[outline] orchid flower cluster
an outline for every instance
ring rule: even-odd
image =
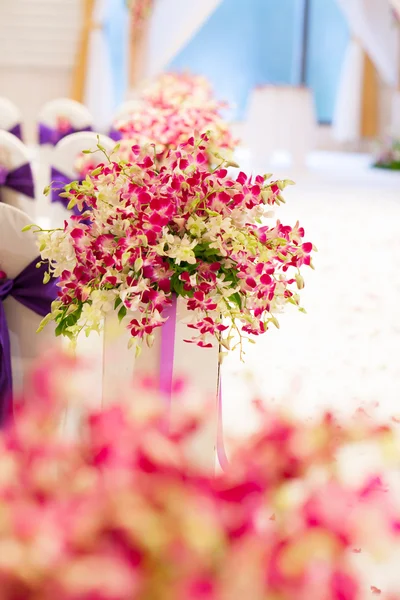
[[[74,373],[70,360],[60,358],[52,364],[40,366],[29,388],[32,396],[16,406],[16,426],[0,433],[0,587],[2,600],[149,600],[243,600],[302,600],[315,598],[322,600],[362,600],[374,593],[387,600],[399,600],[395,590],[380,590],[366,568],[361,574],[356,562],[371,553],[382,559],[397,549],[400,541],[400,514],[385,487],[381,473],[357,484],[346,484],[338,471],[337,456],[344,449],[369,439],[381,455],[391,450],[399,455],[395,436],[389,428],[358,422],[357,427],[339,426],[330,414],[314,424],[302,422],[277,414],[265,414],[259,431],[234,451],[228,471],[214,475],[198,469],[188,457],[187,447],[206,418],[187,415],[167,430],[156,404],[149,406],[149,387],[136,390],[134,404],[115,404],[102,411],[86,412],[81,422],[82,434],[76,441],[64,442],[54,426],[65,407],[58,394],[65,395],[65,386],[59,384]]]
[[[383,149],[379,155],[376,161],[374,167],[391,170],[400,170],[400,140],[390,138],[385,144]]]
[[[125,159],[132,160],[131,147],[135,145],[143,146],[150,143],[155,145],[157,160],[161,165],[169,149],[175,149],[194,135],[208,133],[208,162],[213,167],[223,158],[233,162],[233,154],[238,142],[233,136],[228,125],[221,116],[221,111],[225,105],[215,100],[212,96],[211,88],[203,78],[188,75],[164,74],[145,90],[129,116],[116,122],[114,126],[122,135],[119,153]]]
[[[162,74],[146,86],[142,92],[141,97],[148,102],[154,107],[164,107],[167,105],[178,105],[184,103],[201,106],[205,104],[215,103],[213,91],[209,81],[205,77],[184,72],[167,72]],[[225,106],[223,103],[216,104],[221,108]]]
[[[290,181],[269,181],[269,176],[251,177],[242,172],[235,176],[229,174],[224,162],[212,172],[208,168],[206,136],[192,139],[167,155],[165,164],[160,169],[154,159],[153,148],[131,148],[136,162],[128,163],[118,161],[100,165],[81,183],[75,182],[67,186],[65,194],[71,206],[88,207],[80,216],[72,216],[62,230],[42,231],[39,236],[41,257],[48,262],[51,275],[59,279],[59,297],[43,324],[53,319],[57,322],[56,332],[75,339],[81,331],[101,330],[103,317],[116,310],[120,319],[125,319],[132,337],[131,344],[138,347],[143,340],[151,346],[156,329],[165,323],[164,310],[170,305],[173,294],[185,299],[191,319],[187,326],[193,337],[185,340],[207,348],[218,342],[228,350],[242,344],[243,339],[265,333],[271,324],[278,326],[277,316],[287,303],[299,306],[298,290],[304,285],[300,270],[303,265],[311,266],[312,242],[303,242],[304,230],[298,223],[293,227],[284,225],[279,221],[272,225],[263,224],[263,218],[271,215],[270,208],[283,202],[281,192]]]
[[[99,161],[95,157],[95,153],[86,154],[88,153],[79,153],[74,163],[73,168],[74,172],[78,175],[81,180],[86,178],[86,176],[90,174],[93,170],[95,170],[98,165]]]

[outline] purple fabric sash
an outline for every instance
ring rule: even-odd
[[[223,421],[222,404],[222,381],[221,372],[220,370],[221,366],[219,363],[218,372],[219,370],[218,379],[217,408],[217,416],[218,421],[217,426],[217,445],[216,443],[218,461],[222,470],[225,471],[229,468],[229,462],[227,456],[224,443]]]
[[[166,401],[169,416],[172,398],[173,380],[174,353],[175,345],[175,337],[177,314],[177,298],[175,294],[172,294],[172,304],[162,312],[167,319],[161,329],[161,345],[160,368],[160,377],[159,384],[160,392],[164,397]]]
[[[69,135],[75,133],[85,131],[92,131],[91,126],[76,129],[76,128],[71,127],[65,130],[60,131],[47,125],[43,123],[39,123],[38,127],[39,139],[39,145],[45,145],[47,144],[55,146],[60,140]]]
[[[60,202],[67,209],[69,202],[68,198],[62,197],[60,195],[64,190],[65,186],[69,184],[74,181],[78,181],[82,184],[82,180],[72,178],[54,167],[51,167],[51,181],[55,183],[58,187],[52,187],[51,194],[51,202],[53,203]],[[72,211],[76,216],[81,214],[77,206],[75,205],[72,210]]]
[[[2,186],[6,187],[31,198],[35,197],[34,181],[31,166],[28,162],[17,168],[10,171],[4,166],[0,165],[0,187]]]
[[[0,280],[0,426],[4,424],[12,415],[12,372],[9,333],[3,301],[10,296],[37,314],[43,317],[50,312],[53,300],[57,297],[56,280],[52,279],[48,284],[43,284],[43,278],[47,268],[47,264],[42,264],[39,269],[35,266],[40,260],[39,256],[27,266],[14,280],[5,278]]]
[[[114,128],[111,128],[108,135],[113,140],[117,142],[122,139],[122,133],[118,130]]]
[[[22,128],[20,123],[15,124],[12,128],[8,130],[9,132],[10,133],[14,135],[21,140],[22,140]]]

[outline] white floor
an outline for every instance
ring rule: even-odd
[[[246,362],[242,365],[236,356],[230,356],[224,364],[224,422],[227,435],[248,433],[258,421],[250,400],[257,394],[269,404],[288,404],[302,415],[311,415],[324,408],[352,412],[360,405],[379,404],[379,410],[389,416],[400,415],[400,173],[390,173],[369,169],[369,156],[332,154],[319,152],[310,158],[307,170],[296,172],[278,162],[273,172],[279,176],[288,176],[297,181],[297,185],[286,192],[287,204],[276,211],[276,217],[292,225],[298,218],[306,230],[306,239],[314,242],[320,252],[314,256],[315,271],[305,271],[306,288],[302,292],[303,305],[309,314],[300,313],[290,307],[280,319],[281,330],[273,329],[258,339],[257,346],[249,345]]]

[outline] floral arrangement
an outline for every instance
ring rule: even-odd
[[[136,405],[116,404],[102,411],[88,411],[81,424],[83,435],[72,442],[63,441],[54,426],[64,409],[65,379],[71,380],[72,361],[58,358],[54,363],[41,365],[30,386],[32,396],[16,407],[17,426],[0,433],[0,587],[2,600],[94,600],[228,600],[302,600],[312,598],[327,600],[360,600],[373,594],[392,600],[400,596],[386,595],[370,579],[369,569],[357,569],[357,561],[370,552],[384,561],[399,546],[399,510],[386,490],[382,474],[367,478],[359,484],[346,484],[338,469],[337,454],[368,439],[381,455],[398,452],[396,438],[389,428],[358,422],[356,426],[340,426],[329,414],[315,424],[296,421],[280,414],[265,414],[259,431],[234,452],[229,470],[214,476],[199,470],[187,456],[187,448],[204,419],[185,416],[167,432],[156,405],[149,405],[149,388],[135,392]]]
[[[157,78],[146,86],[142,92],[141,97],[154,107],[164,107],[167,105],[179,105],[183,103],[200,106],[209,105],[215,102],[213,91],[208,80],[204,77],[188,73],[170,72],[162,74]],[[217,103],[218,107],[222,108],[226,105],[222,103]]]
[[[377,168],[392,170],[400,170],[400,140],[390,139],[385,146],[384,150],[380,154],[377,159],[374,165]]]
[[[181,144],[186,142],[196,132],[200,134],[207,133],[209,147],[208,154],[211,167],[216,155],[233,162],[233,154],[238,142],[232,135],[228,125],[222,117],[221,112],[226,105],[214,99],[211,87],[205,78],[184,73],[165,73],[143,90],[136,107],[127,118],[118,121],[112,126],[123,135],[119,152],[124,159],[131,160],[130,148],[134,145],[142,146],[152,142],[156,147],[157,161],[161,164],[170,149],[175,149]]]
[[[85,177],[95,170],[99,163],[98,159],[94,158],[94,153],[80,153],[77,157],[73,166],[74,172],[78,175],[81,180],[87,178]]]
[[[207,106],[185,105],[173,104],[154,107],[150,104],[143,103],[138,105],[137,109],[129,115],[127,119],[117,122],[114,127],[122,134],[119,151],[119,155],[126,160],[132,160],[131,148],[138,145],[142,147],[150,144],[154,144],[157,163],[162,164],[169,150],[174,150],[193,136],[194,132],[201,134],[207,134],[207,141],[204,137],[204,143],[207,143],[207,161],[211,168],[224,159],[234,164],[233,155],[237,142],[233,137],[227,123],[222,119],[218,110],[214,104]]]
[[[206,348],[220,342],[227,350],[242,345],[243,339],[265,333],[271,324],[278,326],[276,315],[289,303],[299,306],[298,290],[304,285],[300,270],[303,265],[311,265],[312,243],[303,241],[304,229],[297,223],[294,227],[282,225],[279,220],[271,226],[262,223],[265,217],[272,216],[268,209],[283,202],[281,192],[290,181],[269,181],[269,176],[250,177],[241,171],[237,176],[230,176],[223,160],[214,172],[208,169],[207,136],[191,139],[166,156],[165,164],[160,168],[154,158],[154,148],[133,147],[134,163],[112,162],[98,166],[80,185],[77,181],[67,186],[65,194],[71,206],[88,207],[80,216],[73,216],[62,230],[41,231],[39,236],[41,257],[49,262],[50,273],[59,279],[59,297],[43,324],[55,319],[57,326],[56,332],[74,339],[82,331],[99,330],[106,313],[116,310],[121,320],[126,317],[132,337],[131,344],[137,346],[143,340],[151,345],[155,330],[165,322],[164,311],[170,304],[173,294],[184,298],[192,318],[187,328],[194,335],[188,340]]]

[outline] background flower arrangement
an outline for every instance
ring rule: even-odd
[[[31,396],[16,405],[16,425],[0,433],[0,587],[2,600],[51,600],[149,600],[241,600],[245,597],[254,600],[305,600],[360,600],[380,591],[366,569],[361,576],[354,563],[366,553],[377,553],[382,560],[399,547],[399,513],[379,474],[358,484],[346,484],[340,474],[337,458],[340,451],[370,440],[381,455],[398,454],[398,442],[391,429],[358,419],[356,425],[340,426],[329,414],[315,424],[299,422],[278,414],[265,414],[259,431],[237,448],[228,471],[212,476],[198,470],[187,457],[186,448],[206,417],[184,416],[167,431],[150,387],[135,391],[136,403],[114,405],[103,411],[91,411],[83,418],[81,439],[68,443],[61,440],[55,425],[65,408],[66,388],[74,369],[70,359],[58,357],[56,361],[41,366],[30,385]],[[380,597],[395,600],[396,595]],[[75,390],[82,389],[77,380]]]
[[[233,154],[238,142],[233,137],[229,127],[223,118],[221,112],[226,105],[215,100],[208,82],[203,78],[186,74],[167,73],[163,75],[142,92],[136,107],[128,117],[114,124],[114,128],[122,135],[119,152],[124,159],[131,160],[130,149],[132,145],[145,145],[152,142],[155,146],[157,159],[161,164],[170,149],[175,149],[195,134],[208,134],[208,160],[211,166],[217,164],[221,158],[233,161]]]
[[[269,176],[250,177],[241,172],[235,177],[229,175],[224,161],[213,171],[209,170],[207,154],[207,136],[190,140],[167,154],[163,166],[159,167],[152,147],[132,147],[135,162],[111,161],[98,167],[81,184],[77,182],[67,185],[65,195],[73,206],[90,208],[80,216],[72,217],[63,229],[40,233],[40,249],[42,258],[49,261],[51,274],[59,278],[59,297],[44,324],[53,318],[57,324],[57,333],[74,338],[82,331],[100,330],[105,315],[116,309],[121,320],[128,317],[132,345],[145,341],[151,346],[155,330],[165,322],[163,311],[171,305],[173,294],[185,298],[191,318],[188,327],[193,336],[188,340],[206,348],[217,342],[229,349],[242,344],[243,338],[257,336],[266,332],[271,323],[278,325],[276,316],[287,303],[300,305],[296,289],[304,286],[300,270],[303,265],[311,265],[312,243],[303,242],[304,230],[298,223],[293,227],[283,225],[278,221],[271,227],[261,222],[269,213],[270,207],[283,201],[281,193],[289,181],[268,182]]]
[[[374,165],[377,168],[392,170],[400,170],[400,140],[393,139],[389,139],[381,151]]]

